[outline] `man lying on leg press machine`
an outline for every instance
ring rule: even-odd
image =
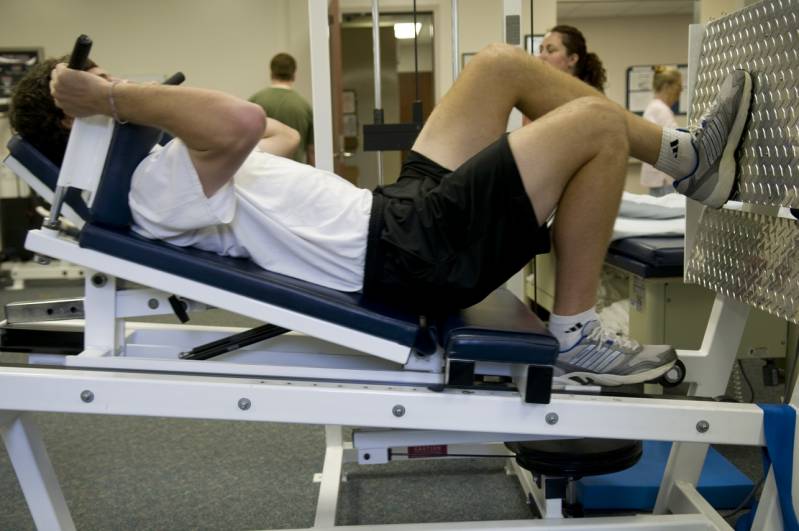
[[[163,148],[157,148],[136,168],[129,198],[137,233],[181,246],[192,246],[230,256],[246,256],[265,269],[343,291],[356,291],[422,312],[464,307],[479,302],[550,244],[546,221],[557,212],[552,229],[558,260],[556,299],[548,328],[561,344],[555,372],[560,379],[607,385],[639,383],[660,377],[674,365],[677,356],[671,346],[642,346],[604,331],[594,310],[600,271],[619,205],[629,154],[676,177],[676,190],[707,205],[718,208],[731,196],[735,177],[735,154],[746,120],[751,94],[750,75],[740,70],[727,77],[701,128],[693,132],[663,129],[624,110],[587,85],[510,46],[492,44],[474,58],[429,117],[395,184],[372,191],[357,188],[333,174],[279,157],[292,143],[292,132],[268,121],[260,107],[219,92],[194,88],[127,83],[109,77],[94,66],[84,73],[50,61],[33,70],[12,97],[11,126],[43,152],[62,156],[72,118],[104,113],[118,121],[162,128],[177,137]],[[503,134],[509,113],[515,106],[535,121],[507,135]]]

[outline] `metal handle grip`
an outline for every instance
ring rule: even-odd
[[[92,40],[86,35],[82,33],[76,40],[70,59],[68,66],[69,68],[83,70],[85,67],[92,45]]]
[[[176,72],[162,83],[164,85],[178,85],[182,84],[185,80],[185,75],[181,72]]]

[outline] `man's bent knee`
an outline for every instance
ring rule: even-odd
[[[572,106],[574,112],[580,113],[588,133],[599,140],[606,140],[618,143],[619,142],[627,143],[627,122],[622,109],[616,104],[604,97],[598,96],[590,96],[576,99],[566,105]]]
[[[529,55],[519,47],[510,45],[503,43],[492,43],[481,49],[473,59],[469,63],[470,66],[501,70],[504,69],[510,69],[514,70],[518,68],[521,62],[529,60]]]

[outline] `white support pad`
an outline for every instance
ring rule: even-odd
[[[93,196],[101,177],[114,128],[114,121],[109,117],[101,115],[94,115],[74,120],[58,178],[58,187],[70,187],[90,191]]]

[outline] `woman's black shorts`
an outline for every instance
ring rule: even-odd
[[[478,302],[516,273],[536,255],[549,250],[549,233],[545,226],[539,226],[508,144],[506,134],[452,172],[418,153],[411,152],[403,165],[400,177],[396,183],[375,190],[370,222],[365,269],[364,296],[424,312],[467,307]]]

